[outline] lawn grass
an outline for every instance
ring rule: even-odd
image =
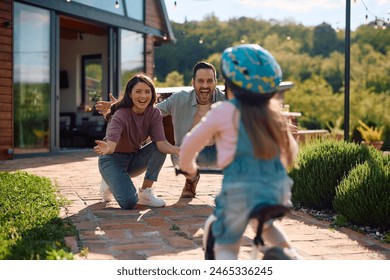
[[[65,236],[75,235],[76,231],[73,225],[67,220],[60,219],[60,208],[69,202],[60,196],[56,188],[48,178],[36,176],[23,171],[17,171],[15,172],[0,172],[0,260],[42,260],[65,259],[73,259],[73,255],[65,243]]]

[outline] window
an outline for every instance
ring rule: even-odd
[[[144,70],[144,58],[143,54],[144,50],[144,39],[143,34],[138,33],[131,31],[125,30],[121,30],[121,88],[121,92],[124,92],[125,87],[130,77],[136,73]]]

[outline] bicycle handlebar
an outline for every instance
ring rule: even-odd
[[[223,174],[223,170],[221,169],[216,169],[202,168],[198,168],[197,170],[197,174],[214,174],[221,175]],[[180,174],[187,175],[188,173],[181,170],[180,168],[176,167],[175,168],[175,173],[177,177]]]

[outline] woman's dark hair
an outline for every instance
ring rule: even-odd
[[[132,77],[128,82],[126,86],[125,91],[123,95],[111,108],[111,112],[107,114],[106,119],[109,120],[114,113],[114,112],[120,108],[131,108],[135,105],[134,104],[131,98],[131,93],[136,84],[141,83],[139,82],[147,84],[150,88],[152,93],[152,97],[150,102],[147,106],[152,106],[156,103],[157,99],[157,95],[155,87],[153,81],[150,77],[143,73],[139,73],[132,76]]]
[[[199,61],[201,62],[196,63],[194,67],[193,68],[193,79],[195,79],[196,74],[198,70],[203,69],[210,69],[212,70],[214,74],[214,78],[216,79],[216,71],[215,67],[211,64],[207,62],[203,61]]]

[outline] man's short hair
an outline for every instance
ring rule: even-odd
[[[211,64],[207,62],[203,61],[199,61],[201,62],[196,63],[194,67],[193,68],[193,79],[195,79],[196,74],[198,70],[203,69],[210,69],[212,70],[214,74],[214,78],[216,79],[216,71],[215,67]]]

